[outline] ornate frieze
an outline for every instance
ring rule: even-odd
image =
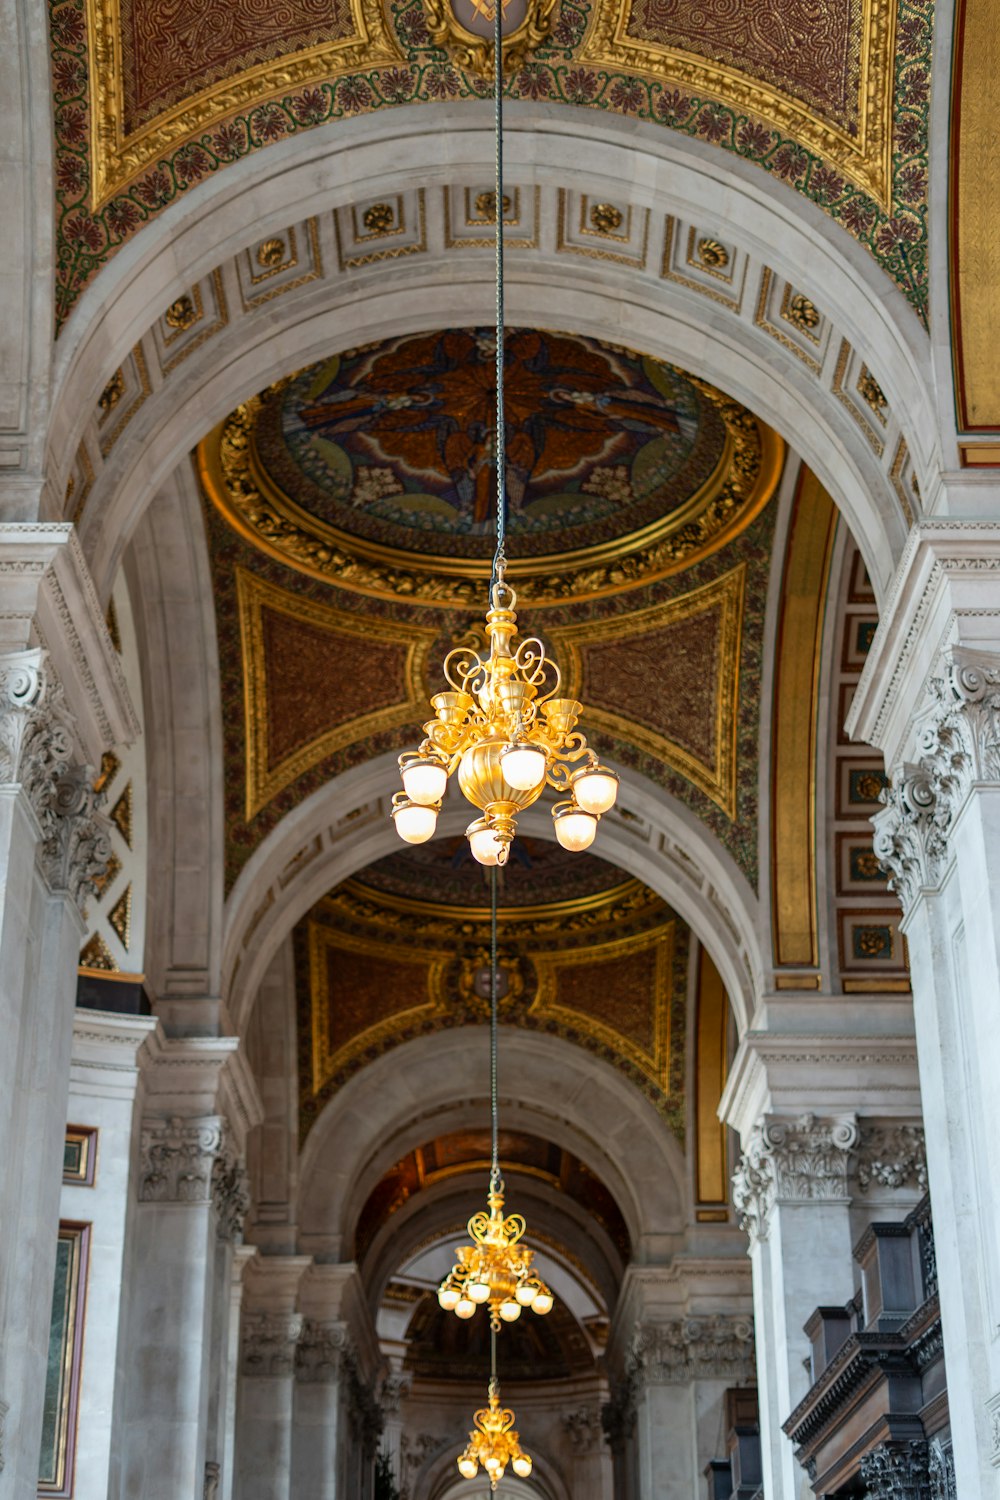
[[[858,1187],[863,1193],[876,1186],[893,1190],[913,1186],[923,1192],[927,1191],[927,1169],[924,1127],[915,1125],[863,1125],[856,1153],[857,1166],[856,1177]]]
[[[949,832],[972,786],[978,782],[1000,782],[1000,667],[956,655],[930,684],[931,701],[918,736],[918,762],[900,767],[883,797],[886,806],[872,820],[875,827],[874,849],[907,913],[922,889],[938,885],[947,860]]]
[[[598,1408],[585,1405],[581,1406],[563,1414],[561,1418],[561,1426],[567,1435],[571,1449],[576,1456],[587,1456],[598,1448],[602,1439],[602,1415]]]
[[[753,1380],[756,1375],[753,1322],[749,1316],[715,1315],[678,1319],[660,1323],[637,1324],[626,1356],[626,1368],[639,1388],[647,1384],[686,1384],[695,1379],[724,1379],[734,1382]]]
[[[245,1168],[233,1149],[224,1121],[212,1116],[190,1119],[175,1118],[146,1122],[142,1129],[139,1186],[140,1202],[212,1203],[216,1213],[219,1238],[239,1241],[249,1203]]]
[[[880,1444],[862,1459],[860,1468],[865,1500],[932,1500],[928,1467],[928,1445],[925,1439],[916,1439],[908,1442],[887,1442]]]
[[[302,1314],[294,1313],[247,1312],[243,1315],[241,1334],[241,1373],[248,1377],[290,1377],[295,1373],[297,1345],[303,1326]]]
[[[296,1348],[295,1369],[296,1379],[302,1383],[332,1384],[337,1382],[345,1362],[350,1360],[350,1342],[346,1325],[342,1322],[305,1320]]]
[[[753,1239],[766,1239],[769,1214],[775,1202],[846,1201],[852,1154],[859,1140],[858,1122],[852,1117],[821,1120],[808,1113],[790,1120],[768,1116],[752,1132],[733,1178],[733,1200],[742,1226]]]

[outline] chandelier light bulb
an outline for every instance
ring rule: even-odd
[[[412,803],[423,806],[434,806],[440,804],[446,790],[448,774],[447,766],[440,761],[430,758],[407,759],[401,756],[401,768],[403,784],[407,796]]]
[[[437,808],[412,802],[403,794],[396,794],[401,799],[395,802],[392,813],[397,833],[408,844],[420,844],[429,840],[435,832],[438,812]]]
[[[471,852],[479,864],[486,866],[501,866],[506,863],[508,848],[508,844],[501,839],[493,826],[483,818],[473,823],[467,831]]]
[[[532,791],[542,786],[546,775],[546,755],[542,746],[526,743],[518,743],[508,747],[502,754],[500,764],[503,777],[513,789],[520,791]]]
[[[571,852],[579,852],[588,848],[595,840],[597,828],[597,817],[593,814],[583,810],[572,803],[557,804],[553,811],[554,826],[557,840],[564,849]]]
[[[538,1294],[538,1287],[529,1281],[518,1286],[515,1292],[515,1300],[523,1307],[531,1306]]]
[[[458,1466],[460,1474],[467,1479],[472,1479],[476,1477],[478,1470],[478,1462],[473,1458],[464,1455],[458,1459]]]
[[[554,1304],[554,1299],[551,1293],[546,1289],[542,1289],[535,1297],[531,1304],[533,1311],[540,1315],[545,1315],[550,1312]]]
[[[529,1477],[532,1471],[532,1460],[528,1455],[523,1453],[512,1459],[512,1467],[515,1473],[518,1477],[525,1478]]]
[[[489,1300],[490,1292],[490,1287],[488,1282],[471,1282],[467,1289],[467,1295],[476,1305],[481,1305]]]
[[[516,1300],[507,1300],[501,1303],[499,1310],[500,1318],[509,1323],[516,1321],[521,1316],[521,1307]]]
[[[458,1317],[465,1319],[469,1319],[474,1315],[476,1308],[476,1304],[467,1297],[461,1297],[456,1305],[454,1310]]]
[[[608,812],[615,803],[619,786],[619,779],[616,773],[596,763],[578,772],[573,776],[571,785],[576,802],[583,811],[598,816]]]
[[[455,1311],[461,1295],[457,1288],[449,1286],[443,1286],[438,1293],[438,1298],[439,1304],[444,1311]]]

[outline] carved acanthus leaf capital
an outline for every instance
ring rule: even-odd
[[[748,1315],[721,1315],[695,1316],[661,1322],[636,1324],[626,1358],[626,1369],[637,1387],[653,1384],[686,1384],[695,1379],[725,1379],[733,1383],[754,1379],[756,1374],[753,1320]]]
[[[245,1168],[233,1147],[227,1126],[218,1116],[145,1121],[142,1128],[140,1153],[139,1198],[141,1202],[212,1203],[217,1215],[217,1231],[220,1239],[240,1241],[249,1201]]]
[[[987,661],[969,652],[955,653],[929,685],[929,704],[921,716],[917,742],[917,762],[898,767],[883,798],[885,806],[872,820],[875,827],[874,849],[907,913],[922,889],[938,886],[947,862],[949,833],[972,787],[979,782],[1000,783],[1000,662]]]
[[[347,1326],[339,1321],[305,1320],[297,1345],[295,1371],[297,1380],[306,1383],[329,1384],[336,1383],[346,1362],[351,1362],[351,1347]]]
[[[931,1500],[930,1479],[928,1469],[928,1444],[923,1438],[906,1442],[883,1442],[861,1459],[860,1473],[865,1489],[865,1500]]]
[[[808,1113],[793,1119],[767,1116],[751,1133],[733,1179],[733,1200],[743,1228],[751,1235],[751,1241],[766,1239],[770,1214],[775,1202],[829,1202],[846,1200],[852,1152],[859,1138],[858,1123],[853,1117],[820,1120]]]
[[[32,649],[0,657],[0,783],[16,783],[20,781],[24,742],[33,720],[44,712],[47,678],[44,651]]]
[[[241,1373],[249,1377],[289,1377],[295,1372],[296,1350],[303,1325],[302,1315],[297,1313],[249,1312],[243,1314],[241,1333]]]
[[[574,1454],[578,1456],[586,1456],[599,1447],[602,1439],[602,1417],[600,1409],[595,1406],[582,1405],[563,1414],[561,1418],[561,1425],[567,1436]]]

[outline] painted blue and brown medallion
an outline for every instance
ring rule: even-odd
[[[199,448],[199,464],[210,497],[236,528],[286,564],[366,593],[464,607],[479,594],[490,565],[495,518],[493,439],[496,396],[495,335],[491,329],[454,329],[391,339],[338,355],[293,375],[239,408]],[[748,524],[772,493],[781,464],[782,442],[743,408],[700,380],[662,361],[580,336],[515,328],[506,340],[507,486],[512,576],[531,577],[534,603],[613,592],[673,573],[716,550]]]

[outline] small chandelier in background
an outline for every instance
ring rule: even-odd
[[[463,1319],[472,1318],[478,1305],[489,1304],[491,1329],[498,1332],[502,1322],[516,1322],[525,1306],[542,1316],[551,1310],[554,1300],[550,1290],[532,1268],[533,1252],[519,1243],[525,1232],[525,1221],[520,1215],[503,1213],[504,1196],[502,1179],[491,1179],[488,1196],[489,1214],[480,1211],[468,1221],[468,1231],[474,1243],[456,1248],[456,1263],[438,1290],[439,1306]]]
[[[442,671],[451,688],[430,699],[437,716],[423,725],[426,737],[417,750],[399,756],[404,790],[394,795],[392,816],[401,839],[414,845],[431,839],[448,779],[457,768],[460,789],[480,814],[466,830],[473,856],[482,865],[505,865],[515,832],[517,814],[537,801],[546,785],[570,795],[551,809],[556,837],[562,848],[578,852],[593,844],[600,816],[614,805],[619,785],[616,773],[601,766],[576,725],[582,704],[559,696],[560,672],[537,638],[524,638],[516,645],[516,594],[504,581],[501,562],[485,620],[490,649],[487,659],[459,646],[445,657]]]
[[[518,1432],[514,1426],[515,1416],[511,1409],[499,1407],[499,1381],[494,1375],[489,1382],[488,1395],[488,1407],[480,1409],[474,1414],[474,1426],[469,1435],[469,1443],[457,1461],[460,1474],[467,1479],[475,1478],[480,1466],[484,1469],[494,1491],[509,1463],[517,1477],[526,1478],[531,1474],[533,1465],[530,1456],[520,1448]]]

